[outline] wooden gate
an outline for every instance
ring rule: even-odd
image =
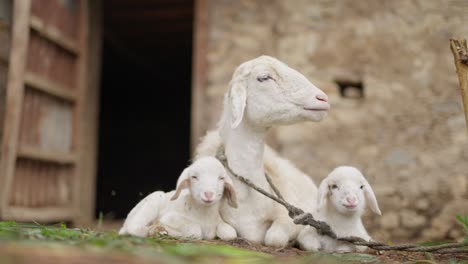
[[[86,146],[83,137],[84,104],[86,100],[87,80],[86,72],[88,17],[87,0],[14,0],[13,5],[13,20],[7,89],[6,106],[0,167],[0,218],[21,221],[76,221],[80,216],[80,196],[88,194],[83,192],[83,172],[83,150]]]

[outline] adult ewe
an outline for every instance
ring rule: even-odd
[[[284,125],[307,121],[321,121],[326,115],[330,107],[326,95],[306,79],[303,75],[276,59],[268,56],[262,56],[239,65],[233,75],[229,90],[225,96],[223,114],[217,131],[209,133],[202,141],[197,150],[196,157],[213,156],[221,145],[225,147],[225,153],[229,166],[236,174],[246,177],[260,187],[270,190],[264,174],[266,169],[286,200],[306,210],[312,210],[310,201],[316,199],[317,189],[315,185],[309,177],[301,172],[288,161],[281,158],[268,147],[264,153],[265,137],[270,127],[277,125]],[[300,228],[293,223],[284,208],[248,187],[234,178],[234,187],[237,194],[239,207],[235,210],[223,203],[220,209],[223,219],[237,230],[239,236],[254,242],[264,242],[267,246],[282,247],[287,245],[288,240],[296,237]]]

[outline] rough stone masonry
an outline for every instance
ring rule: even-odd
[[[353,1],[264,0],[250,1],[209,0],[208,52],[206,59],[208,63],[207,84],[204,96],[206,129],[214,128],[217,120],[222,98],[235,67],[244,61],[263,54],[275,56],[306,75],[310,80],[329,95],[332,107],[329,117],[321,123],[307,123],[277,128],[269,135],[269,142],[286,157],[311,176],[318,183],[337,165],[352,165],[361,169],[373,186],[383,213],[382,217],[366,216],[365,223],[372,236],[377,240],[408,241],[454,239],[462,237],[463,229],[455,222],[455,214],[468,214],[468,136],[466,132],[459,88],[448,40],[452,37],[468,37],[468,2],[460,0],[445,1],[441,0]]]

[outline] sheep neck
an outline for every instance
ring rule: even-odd
[[[264,151],[265,135],[268,129],[252,126],[254,125],[249,124],[247,120],[243,120],[236,129],[231,129],[227,124],[222,128],[221,135],[228,163],[233,172],[244,177],[249,179],[255,183],[264,185],[260,183],[266,182],[264,175],[263,159]]]
[[[218,216],[219,214],[219,203],[217,202],[213,204],[209,205],[203,205],[196,202],[195,202],[190,196],[184,204],[185,208],[185,211],[190,212],[191,215],[195,217],[195,219],[205,219],[201,222],[203,222],[207,219],[212,219]]]
[[[351,235],[362,236],[362,234],[367,234],[367,233],[362,223],[361,214],[357,213],[350,215],[345,215],[338,212],[336,210],[330,203],[327,203],[327,206],[322,210],[326,210],[321,214],[326,216],[325,221],[331,226],[332,230],[336,232],[338,236],[349,236]]]

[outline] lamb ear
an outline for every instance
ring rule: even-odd
[[[186,168],[181,174],[177,182],[176,192],[170,200],[176,200],[179,196],[182,190],[188,188],[190,185],[189,172],[189,168]]]
[[[376,197],[370,185],[367,181],[365,181],[364,186],[364,192],[365,196],[370,208],[374,213],[378,215],[382,215],[382,214],[379,208]]]
[[[246,104],[247,95],[246,86],[246,82],[243,80],[237,80],[232,83],[231,88],[229,94],[229,98],[231,109],[231,128],[236,128],[242,121],[245,108]]]
[[[225,179],[223,195],[227,198],[227,201],[230,206],[234,208],[238,208],[237,199],[236,193],[234,189],[232,180],[231,179],[228,175],[225,175]]]
[[[328,198],[329,192],[328,180],[327,179],[323,179],[318,189],[318,209],[324,208],[323,207],[327,201],[326,199]]]

